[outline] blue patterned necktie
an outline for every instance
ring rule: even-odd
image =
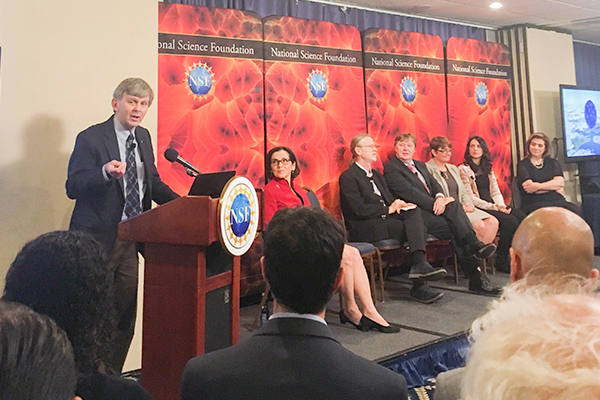
[[[126,187],[125,206],[124,211],[127,218],[134,217],[142,212],[140,197],[135,151],[135,147],[134,138],[131,132],[126,141],[126,162],[127,164],[125,176],[127,189]]]

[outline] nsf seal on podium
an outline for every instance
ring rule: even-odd
[[[240,256],[246,253],[251,246],[257,233],[259,216],[259,201],[255,190],[251,182],[246,177],[236,176],[227,183],[222,191],[219,203],[219,238],[225,249],[231,254],[235,256]]]

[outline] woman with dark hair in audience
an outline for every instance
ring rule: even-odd
[[[39,314],[21,304],[10,302],[0,301],[0,400],[82,400],[75,396],[77,376],[72,346],[63,330],[59,328],[51,318]]]
[[[395,333],[400,331],[399,327],[388,323],[378,312],[373,302],[368,279],[362,258],[356,248],[346,245],[344,249],[341,268],[342,272],[342,280],[340,286],[345,305],[341,305],[341,310],[339,314],[340,322],[344,323],[349,322],[359,330],[368,331],[374,329],[384,333]],[[268,182],[264,189],[264,211],[263,220],[266,226],[277,210],[290,207],[307,206],[311,205],[306,191],[295,184],[294,180],[301,172],[295,155],[292,150],[287,147],[275,147],[269,151],[266,157],[267,170],[266,174]],[[363,312],[361,312],[355,299],[355,293],[363,307]]]
[[[463,208],[473,227],[478,239],[485,243],[492,243],[498,231],[498,220],[491,215],[475,207],[463,184],[457,167],[450,163],[450,159],[452,154],[452,144],[447,138],[439,136],[431,139],[430,148],[432,158],[426,164],[429,171],[443,189],[445,197],[451,197],[462,204]]]
[[[78,374],[77,395],[86,400],[147,400],[151,398],[147,392],[134,381],[103,374],[104,364],[109,355],[109,343],[113,320],[110,275],[106,266],[107,257],[100,243],[84,232],[70,231],[55,231],[40,236],[25,245],[17,255],[6,275],[3,300],[24,304],[39,313],[50,317],[65,331],[73,347]]]
[[[545,134],[538,132],[532,134],[528,139],[525,147],[526,157],[522,160],[518,164],[516,177],[521,195],[521,209],[526,215],[539,208],[553,206],[563,207],[580,215],[580,209],[574,204],[567,201],[564,196],[564,179],[562,169],[560,163],[555,159],[549,156],[550,150],[550,140]]]
[[[461,179],[474,206],[494,216],[499,222],[499,239],[495,265],[496,270],[508,273],[510,272],[510,260],[509,251],[514,234],[525,215],[519,210],[510,208],[506,206],[492,167],[492,157],[486,142],[481,136],[474,136],[468,140],[464,156],[465,162],[458,167]]]

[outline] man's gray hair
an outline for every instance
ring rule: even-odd
[[[154,98],[154,94],[152,89],[147,82],[140,78],[127,78],[121,82],[113,92],[113,98],[120,100],[124,94],[128,94],[128,95],[142,98],[148,96],[150,106],[152,103]]]
[[[480,324],[475,324],[475,341],[467,364],[462,386],[462,398],[466,400],[561,400],[598,398],[600,391],[600,299],[592,295],[568,294],[546,296],[529,293],[512,292],[508,298],[496,303]]]

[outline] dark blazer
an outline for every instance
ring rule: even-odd
[[[73,152],[70,158],[66,186],[67,196],[76,201],[70,224],[70,229],[86,231],[91,234],[103,244],[108,252],[112,251],[117,238],[117,228],[122,216],[124,205],[123,179],[115,179],[105,180],[102,171],[102,166],[112,160],[120,160],[120,156],[116,133],[114,129],[113,115],[107,121],[90,127],[78,134]],[[146,186],[142,204],[143,211],[150,209],[152,200],[161,204],[179,197],[160,178],[156,168],[150,136],[148,130],[138,126],[135,130],[136,139],[144,165]]]
[[[416,169],[422,174],[431,192],[429,193],[417,175],[412,172],[400,159],[395,156],[384,166],[384,176],[390,191],[395,197],[411,203],[415,204],[424,211],[432,211],[436,194],[443,194],[443,190],[439,184],[429,172],[425,164],[420,161],[414,160]]]
[[[227,400],[248,399],[273,400],[316,399],[373,400],[407,399],[406,381],[401,375],[360,357],[346,349],[334,339],[329,328],[320,322],[296,318],[270,319],[258,332],[248,339],[235,346],[194,358],[188,362],[183,374],[181,400],[210,399]]]
[[[363,169],[353,163],[347,170],[342,173],[339,179],[340,193],[340,204],[351,241],[359,241],[374,242],[390,238],[388,227],[383,221],[389,217],[388,209],[395,199],[390,192],[383,176],[377,171],[373,169],[373,179],[382,193],[382,197],[375,194],[370,180]]]

